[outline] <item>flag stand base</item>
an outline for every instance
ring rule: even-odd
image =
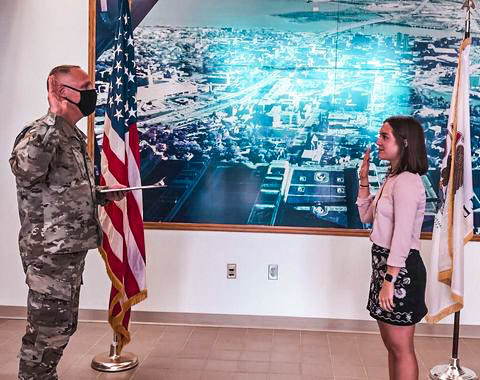
[[[108,372],[116,372],[125,371],[133,368],[137,366],[139,362],[137,356],[131,353],[127,352],[122,352],[119,356],[117,348],[118,342],[117,344],[116,334],[114,334],[114,340],[111,345],[109,353],[103,353],[96,355],[93,359],[91,363],[91,367],[97,371]]]
[[[459,359],[451,358],[449,364],[438,365],[431,369],[429,378],[432,380],[478,380],[478,378],[474,371],[464,367],[460,367]]]

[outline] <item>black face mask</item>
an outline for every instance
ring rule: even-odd
[[[87,116],[94,112],[96,107],[97,94],[95,89],[83,90],[79,90],[64,84],[62,84],[63,86],[78,92],[80,93],[80,102],[76,103],[65,97],[64,98],[71,103],[77,106],[83,115]]]

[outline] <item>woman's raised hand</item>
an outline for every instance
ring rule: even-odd
[[[361,165],[359,175],[360,179],[360,183],[365,186],[368,186],[368,177],[369,169],[370,157],[370,153],[371,149],[367,148]]]

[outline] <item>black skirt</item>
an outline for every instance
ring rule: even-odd
[[[372,273],[369,297],[367,308],[374,319],[379,320],[392,325],[405,326],[413,325],[419,322],[427,313],[427,308],[425,303],[426,271],[424,264],[418,250],[410,250],[404,268],[401,268],[394,285],[394,297],[393,302],[395,306],[393,312],[390,312],[382,309],[379,304],[379,295],[387,269],[387,260],[390,250],[374,244],[372,246]]]

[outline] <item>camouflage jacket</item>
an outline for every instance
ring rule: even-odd
[[[97,199],[91,162],[86,151],[85,135],[75,126],[69,125],[66,120],[49,111],[47,115],[35,121],[23,129],[16,139],[10,160],[11,169],[16,178],[18,203],[21,226],[19,237],[20,251],[40,246],[47,253],[70,253],[99,247],[101,239],[101,231],[98,221]]]

